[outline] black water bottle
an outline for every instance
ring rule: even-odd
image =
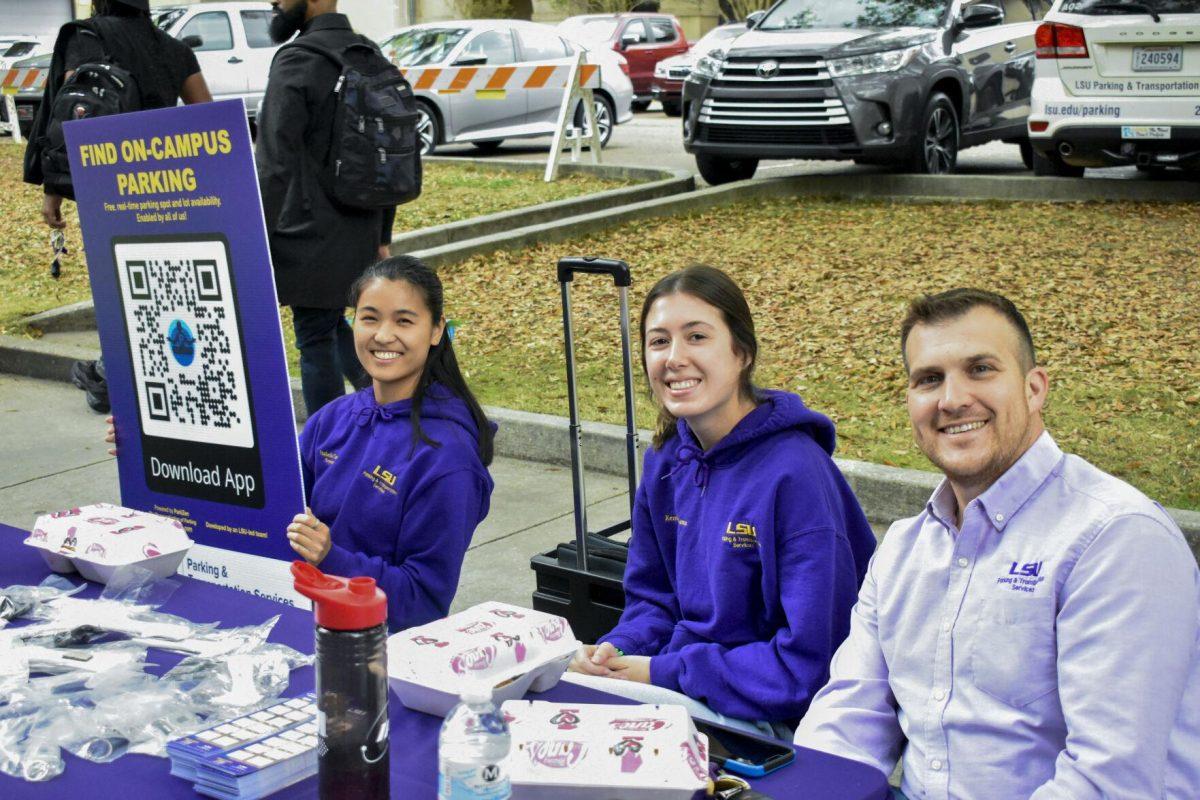
[[[346,578],[328,576],[307,562],[297,561],[291,566],[296,591],[314,602],[318,739],[318,772],[319,796],[324,800],[386,800],[389,795],[389,773],[386,647],[386,598],[373,579],[364,577]]]

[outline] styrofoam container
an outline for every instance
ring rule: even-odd
[[[44,515],[38,518],[25,544],[37,548],[51,570],[61,573],[78,572],[87,579],[106,584],[116,569],[130,564],[147,569],[157,577],[164,578],[175,573],[192,543],[178,520],[105,503],[99,503]]]
[[[498,602],[486,602],[440,620],[393,634],[388,640],[388,670],[391,689],[407,708],[445,717],[454,706],[465,688],[485,683],[492,686],[495,704],[522,697],[528,691],[546,691],[557,683],[579,645],[567,621],[561,617]]]
[[[576,704],[520,700],[505,702],[501,707],[511,729],[512,745],[506,762],[515,795],[540,800],[574,799],[601,800],[619,796],[623,800],[690,800],[703,795],[708,783],[708,737],[697,732],[685,707],[674,705],[622,705]]]

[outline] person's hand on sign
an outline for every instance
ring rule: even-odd
[[[607,661],[612,671],[610,677],[615,679],[650,684],[650,657],[644,656],[618,656]]]
[[[599,645],[581,645],[577,651],[568,667],[570,671],[602,677],[611,676],[610,659],[618,658],[620,654],[616,647],[605,641]]]
[[[306,508],[306,513],[295,516],[292,523],[288,526],[287,533],[290,545],[294,551],[314,566],[319,565],[328,553],[331,547],[330,530],[326,525],[312,515],[311,509]]]
[[[62,214],[62,207],[63,197],[53,194],[44,194],[42,213],[43,219],[48,226],[55,229],[63,229],[67,226]]]
[[[106,435],[104,441],[108,444],[115,445],[116,441],[115,421],[113,416],[109,415],[105,421],[107,424]],[[115,446],[107,449],[108,455],[117,456],[117,450]]]

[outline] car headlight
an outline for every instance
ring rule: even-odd
[[[697,77],[710,79],[716,77],[723,65],[724,59],[724,53],[719,51],[715,51],[702,57],[696,61],[692,67],[689,77]]]
[[[911,62],[924,45],[917,45],[912,47],[838,59],[832,59],[827,62],[828,73],[833,77],[844,77],[896,71]]]

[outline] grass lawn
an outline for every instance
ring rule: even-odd
[[[759,385],[793,390],[839,423],[839,455],[886,464],[931,469],[912,441],[904,405],[904,379],[898,353],[898,328],[908,297],[962,285],[994,289],[1014,299],[1030,321],[1039,355],[1052,377],[1047,423],[1061,446],[1128,480],[1165,505],[1200,509],[1200,289],[1196,283],[1200,235],[1195,204],[1079,204],[839,202],[790,199],[748,203],[688,217],[626,225],[572,241],[483,256],[443,269],[448,313],[462,323],[456,345],[474,388],[486,404],[566,415],[565,374],[555,261],[564,254],[622,257],[636,270],[630,311],[636,325],[642,295],[659,276],[692,262],[707,262],[730,271],[747,291],[760,337]],[[581,407],[586,418],[618,422],[623,418],[615,289],[595,278],[576,281],[573,298],[581,382]],[[640,382],[639,424],[652,428],[654,413]]]
[[[5,220],[4,235],[0,240],[0,333],[15,333],[23,316],[91,298],[74,203],[65,203],[70,255],[64,259],[61,279],[56,281],[49,276],[51,253],[48,228],[40,221],[41,189],[21,182],[24,147],[7,142],[0,144],[0,215]],[[553,183],[543,183],[540,171],[519,172],[484,168],[471,164],[426,163],[422,198],[399,208],[395,230],[399,233],[482,215],[633,185],[637,181],[600,179],[582,175],[563,176]]]

